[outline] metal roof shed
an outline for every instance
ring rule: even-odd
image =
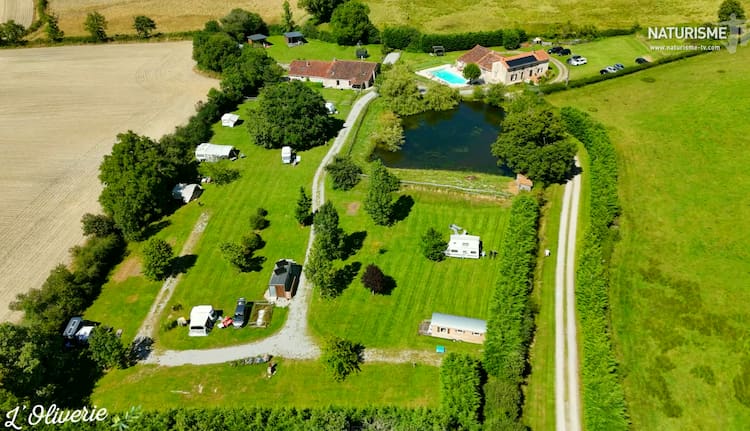
[[[486,321],[479,319],[433,312],[431,320],[431,325],[434,326],[444,327],[471,332],[482,333],[480,334],[486,333],[486,327],[487,329]]]

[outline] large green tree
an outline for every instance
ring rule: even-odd
[[[143,272],[146,277],[151,280],[164,280],[170,273],[174,255],[171,245],[162,239],[158,238],[152,238],[146,242],[143,251]]]
[[[440,233],[434,228],[430,227],[421,238],[421,248],[422,254],[430,260],[435,261],[441,261],[445,259],[445,253],[448,243]]]
[[[154,30],[156,30],[156,24],[153,19],[144,15],[139,15],[134,17],[134,22],[133,27],[137,33],[140,38],[149,38]]]
[[[295,31],[296,25],[293,19],[293,15],[291,9],[290,4],[288,0],[284,0],[282,7],[283,13],[282,11],[281,27],[282,31],[287,32]]]
[[[400,186],[399,178],[389,172],[379,159],[374,162],[370,177],[367,196],[364,205],[366,211],[377,225],[390,225],[393,221],[393,200],[392,193],[398,190]]]
[[[5,23],[0,23],[0,46],[5,45],[16,45],[22,42],[26,32],[23,26],[17,23],[13,20],[10,20]]]
[[[385,72],[381,75],[382,81],[379,87],[378,92],[383,98],[387,106],[397,114],[403,116],[415,114],[424,111],[424,106],[421,95],[415,81],[413,73],[404,65],[396,64],[392,69]]]
[[[50,379],[50,375],[54,372],[55,362],[62,346],[51,344],[51,338],[33,328],[3,322],[0,326],[0,405],[6,412],[20,404],[49,401],[55,390],[55,383]]]
[[[64,33],[59,27],[58,23],[59,19],[57,15],[50,14],[45,17],[46,24],[45,31],[47,35],[48,40],[55,42],[61,41],[64,37]]]
[[[244,46],[238,59],[233,63],[225,68],[222,75],[221,88],[224,93],[232,100],[241,100],[245,96],[249,96],[257,94],[260,88],[265,85],[279,82],[283,73],[283,69],[277,64],[273,58],[268,55],[265,49],[248,46]]]
[[[404,132],[401,120],[397,114],[392,111],[384,111],[377,120],[376,128],[370,139],[374,146],[391,152],[399,151],[405,142]]]
[[[222,72],[225,68],[235,64],[241,52],[237,42],[227,33],[222,32],[204,31],[195,34],[193,41],[193,58],[196,62],[199,68],[207,71]]]
[[[175,165],[165,158],[157,143],[147,137],[128,132],[119,134],[110,155],[106,155],[100,166],[99,178],[104,186],[99,200],[106,214],[111,217],[127,239],[139,239],[143,231],[150,223],[163,214],[164,203],[171,201],[171,190],[175,182],[176,170]]]
[[[324,168],[331,175],[333,182],[332,186],[334,190],[351,190],[360,180],[361,168],[348,156],[335,156],[333,161]]]
[[[462,72],[464,77],[471,82],[476,81],[481,75],[481,70],[476,63],[470,63],[465,65]]]
[[[339,216],[332,202],[327,200],[314,214],[315,243],[322,255],[331,260],[336,259],[341,257],[343,246],[343,231],[339,226]]]
[[[250,12],[244,9],[236,8],[220,20],[221,22],[223,31],[233,37],[236,42],[241,43],[247,43],[246,37],[258,33],[264,34],[268,34],[268,27],[261,17],[256,13]]]
[[[362,345],[336,336],[327,339],[323,345],[321,359],[324,367],[335,381],[342,381],[351,373],[360,371],[359,365],[362,360],[362,353],[364,349]]]
[[[440,368],[441,398],[441,406],[446,417],[449,429],[460,429],[465,430],[480,429],[479,415],[482,405],[481,380],[481,371],[479,361],[466,354],[449,353],[445,358]]]
[[[373,26],[369,19],[368,15],[370,11],[366,5],[355,0],[352,0],[337,6],[333,13],[330,22],[333,35],[340,45],[354,45],[358,43],[368,43],[370,36],[373,32]]]
[[[525,98],[534,96],[525,96],[514,100],[501,126],[501,132],[497,140],[492,146],[492,154],[499,158],[499,164],[504,164],[514,171],[521,173],[536,181],[540,181],[547,184],[564,181],[571,172],[574,165],[575,145],[567,136],[559,116],[547,105]]]
[[[123,345],[122,341],[109,327],[97,326],[92,332],[88,340],[88,351],[91,358],[103,369],[110,369],[115,367],[124,368],[127,366],[127,346]]]
[[[304,187],[300,186],[300,194],[296,204],[295,211],[295,218],[299,224],[304,226],[310,224],[312,216],[312,199],[306,193]]]
[[[249,117],[255,120],[248,122],[248,129],[251,137],[255,144],[268,148],[280,148],[284,146],[289,146],[296,150],[303,150],[325,144],[334,132],[333,127],[336,121],[329,115],[325,105],[325,101],[320,94],[303,83],[297,80],[264,87],[261,91],[257,101],[257,105],[249,110]]]
[[[738,0],[724,0],[721,4],[718,11],[718,20],[721,22],[730,21],[733,14],[735,19],[744,20],[746,17],[744,9],[741,4]]]
[[[440,111],[453,109],[460,103],[461,97],[458,89],[436,83],[430,83],[423,97],[424,106],[426,110]]]
[[[99,42],[106,41],[107,37],[106,31],[108,23],[103,15],[96,11],[88,13],[86,18],[84,22],[84,29],[90,33],[92,39]]]
[[[322,23],[329,22],[334,11],[338,6],[346,2],[348,0],[298,0],[298,6],[304,9],[311,14],[317,23]]]
[[[305,274],[321,297],[325,299],[330,299],[335,297],[338,292],[336,284],[336,272],[333,266],[331,258],[327,256],[321,251],[321,247],[316,238],[306,264],[304,268]]]

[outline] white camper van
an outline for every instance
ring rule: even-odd
[[[190,315],[189,336],[207,336],[212,328],[217,317],[215,311],[211,305],[200,305],[192,308]]]
[[[281,158],[283,163],[285,164],[289,164],[293,162],[294,160],[292,149],[290,146],[283,146],[281,152]]]

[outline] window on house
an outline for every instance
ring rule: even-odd
[[[476,251],[473,250],[469,252],[472,254],[476,254]]]
[[[454,331],[458,334],[463,334],[464,332],[463,330],[457,329]]]
[[[451,253],[458,253],[458,250],[453,249],[449,251],[453,252]]]
[[[479,336],[483,335],[482,334],[478,332],[472,332],[472,335]]]
[[[439,327],[438,330],[439,333],[447,333],[447,328],[443,327]]]

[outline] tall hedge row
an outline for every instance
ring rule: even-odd
[[[628,429],[628,419],[624,393],[617,370],[617,364],[612,348],[609,325],[609,300],[608,257],[602,247],[611,240],[611,228],[619,212],[617,193],[617,165],[614,147],[602,125],[583,112],[566,106],[560,113],[568,131],[583,143],[590,156],[591,185],[590,226],[584,238],[583,249],[576,275],[576,306],[581,328],[582,360],[583,409],[585,428],[592,431],[598,430],[615,431]]]
[[[422,408],[410,409],[399,407],[370,407],[358,408],[324,407],[309,409],[300,409],[282,406],[273,408],[263,407],[216,408],[195,409],[191,408],[181,408],[158,411],[149,411],[130,413],[127,418],[124,413],[110,412],[106,420],[99,422],[85,422],[58,424],[45,424],[44,420],[32,428],[42,431],[101,431],[119,429],[150,431],[192,431],[211,430],[234,431],[286,431],[375,430],[434,431],[447,429],[441,424],[442,417],[438,410]],[[113,416],[118,416],[123,426],[113,426]]]
[[[500,250],[500,277],[492,300],[486,335],[483,363],[486,371],[491,377],[486,388],[486,414],[495,425],[505,427],[513,425],[519,420],[522,400],[521,387],[526,372],[528,351],[533,332],[533,320],[529,296],[533,283],[533,275],[536,261],[537,243],[537,228],[539,213],[539,204],[533,195],[525,194],[516,198],[513,203],[508,224]]]
[[[484,46],[498,46],[503,45],[506,31],[502,30],[444,34],[424,34],[414,28],[406,26],[394,26],[385,28],[381,33],[381,39],[385,49],[404,49],[409,51],[426,52],[433,52],[433,46],[442,46],[446,52],[453,51],[468,50],[478,44]],[[527,41],[527,33],[521,29],[515,29],[521,42]]]
[[[441,388],[441,407],[446,419],[445,424],[448,429],[460,429],[465,430],[476,429],[480,428],[480,412],[482,405],[482,379],[480,362],[468,355],[464,354],[449,353],[445,358],[441,366],[440,374]]]

